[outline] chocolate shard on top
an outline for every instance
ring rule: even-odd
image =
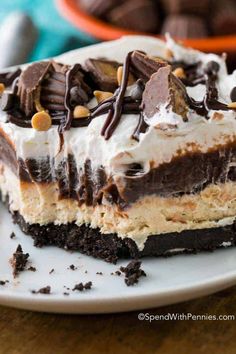
[[[169,64],[168,63],[162,59],[157,57],[151,56],[148,55],[140,51],[134,51],[131,56],[131,60],[132,72],[137,78],[140,78],[144,80],[144,81],[148,81],[150,79],[151,75],[158,71],[159,69],[160,68],[165,66]]]
[[[166,106],[168,108],[172,109],[172,111],[182,116],[185,121],[188,108],[188,98],[187,93],[185,87],[180,80],[173,75],[171,71],[171,65],[166,65],[168,66],[161,67],[157,72],[152,75],[150,79],[147,83],[144,91],[142,101],[143,111],[146,117],[149,118],[153,117],[160,109],[162,105]]]
[[[28,116],[30,116],[37,111],[45,109],[45,110],[57,112],[64,112],[67,110],[65,102],[68,97],[71,109],[78,104],[83,104],[87,102],[91,93],[89,88],[84,81],[84,75],[80,63],[72,67],[51,61],[49,62],[41,62],[33,64],[24,70],[20,76],[18,86],[18,93],[20,100],[20,109]],[[70,76],[69,82],[67,82],[67,75],[73,68],[73,75]]]
[[[117,63],[119,62],[102,59],[87,59],[85,63],[85,67],[91,80],[94,87],[94,89],[98,89],[102,91],[114,92],[118,86],[117,79],[117,70],[120,65],[122,64]]]

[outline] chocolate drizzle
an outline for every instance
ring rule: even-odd
[[[234,87],[231,91],[230,96],[231,100],[233,101],[231,102],[236,102],[236,87]]]
[[[145,133],[147,131],[148,125],[145,121],[144,118],[143,111],[141,111],[139,117],[139,119],[137,127],[136,127],[134,132],[132,136],[133,139],[137,141],[139,141],[140,132],[141,133]]]
[[[71,122],[73,118],[73,114],[70,99],[70,91],[72,87],[72,79],[73,75],[77,72],[80,66],[81,65],[76,64],[73,66],[67,71],[66,76],[66,88],[65,99],[64,104],[67,111],[66,119],[64,125],[63,123],[61,124],[59,129],[60,131],[69,130],[71,125]]]
[[[123,73],[121,84],[115,101],[112,108],[108,111],[108,116],[102,129],[101,133],[107,141],[109,139],[119,123],[122,113],[122,106],[127,86],[129,77],[130,60],[131,58],[132,52],[129,52],[127,56],[124,64]]]
[[[83,105],[88,102],[92,87],[88,87],[85,75],[90,75],[83,71],[79,63],[71,67],[53,62],[36,63],[27,68],[21,75],[19,80],[19,70],[9,75],[4,75],[11,81],[12,91],[2,95],[1,103],[2,109],[8,113],[8,121],[22,127],[31,128],[31,115],[36,111],[35,100],[45,109],[49,111],[53,125],[58,125],[60,134],[72,127],[87,127],[92,120],[106,113],[107,117],[100,134],[107,140],[112,136],[120,121],[122,114],[139,114],[139,120],[134,132],[131,137],[138,141],[140,133],[145,133],[149,125],[144,118],[143,92],[151,77],[166,67],[168,63],[158,58],[151,57],[140,51],[133,51],[128,54],[125,61],[121,85],[115,91],[112,97],[100,103],[90,110],[90,116],[78,119],[73,119],[73,110],[76,105]],[[209,110],[231,110],[226,104],[219,102],[216,84],[218,78],[219,64],[214,61],[210,61],[205,68],[201,62],[190,64],[175,62],[169,63],[173,68],[182,67],[187,77],[180,80],[176,78],[174,82],[178,86],[177,95],[181,92],[185,92],[183,97],[187,105],[198,114],[208,119]],[[194,86],[199,84],[206,84],[206,93],[203,101],[196,101],[187,94],[185,86]],[[137,80],[129,97],[125,97],[130,72]],[[100,81],[105,80],[100,69]],[[102,64],[112,64],[103,59]],[[235,93],[235,87],[231,95],[234,99]],[[93,64],[93,74],[96,68]],[[30,79],[33,74],[34,81]],[[26,90],[29,86],[31,91]]]
[[[216,61],[213,61],[209,62],[205,70],[204,80],[206,84],[206,93],[202,101],[196,101],[188,96],[188,101],[190,108],[191,108],[196,111],[196,113],[208,119],[208,112],[211,110],[221,110],[225,111],[230,109],[227,105],[218,101],[218,91],[216,85],[216,84],[218,77],[219,65]]]

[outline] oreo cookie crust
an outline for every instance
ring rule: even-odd
[[[212,251],[220,247],[232,246],[236,245],[236,223],[222,227],[196,230],[186,230],[179,233],[175,232],[159,235],[152,235],[147,238],[143,250],[138,250],[136,243],[132,240],[128,238],[121,239],[115,234],[103,234],[97,229],[93,229],[86,225],[79,226],[74,223],[70,223],[65,225],[60,225],[50,224],[43,226],[36,224],[30,224],[26,223],[23,217],[17,212],[12,215],[14,223],[17,223],[25,234],[30,235],[34,240],[34,245],[40,247],[52,245],[69,250],[79,251],[87,255],[104,260],[110,263],[116,263],[119,258],[137,258],[149,256],[170,256],[175,254],[188,253],[197,253],[201,251]]]

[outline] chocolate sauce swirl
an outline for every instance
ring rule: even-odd
[[[68,69],[65,74],[65,95],[62,104],[65,108],[60,110],[52,109],[50,111],[53,125],[58,125],[59,133],[70,129],[70,127],[85,127],[89,125],[92,120],[106,113],[107,117],[100,134],[108,141],[120,122],[122,114],[139,114],[139,120],[137,126],[132,134],[132,138],[138,141],[140,133],[144,133],[148,130],[148,125],[144,118],[142,103],[142,93],[145,87],[145,81],[140,83],[140,79],[134,69],[132,62],[132,54],[135,52],[129,52],[124,62],[122,81],[120,86],[114,93],[112,97],[100,103],[95,107],[90,110],[90,116],[78,119],[73,118],[74,106],[71,97],[72,88],[77,87],[79,81],[86,85],[85,81],[78,79],[75,83],[74,78],[81,69],[80,64],[76,64]],[[218,100],[218,92],[217,87],[218,73],[220,68],[218,62],[212,61],[207,64],[205,69],[202,68],[202,63],[196,63],[192,65],[181,63],[171,63],[172,68],[182,66],[186,72],[186,78],[181,79],[183,86],[194,86],[198,84],[206,84],[206,93],[202,101],[197,101],[190,97],[186,94],[186,101],[190,108],[200,115],[208,119],[209,110],[231,110],[228,106]],[[22,127],[31,128],[31,124],[30,117],[25,117],[24,113],[19,107],[17,103],[17,91],[19,74],[19,70],[15,75],[15,79],[12,85],[12,92],[7,94],[15,97],[10,106],[6,101],[5,105],[8,116],[8,121]],[[129,97],[125,96],[126,91],[128,84],[129,74],[132,73],[137,79],[136,85],[138,90],[134,90]],[[89,92],[82,87],[83,95],[81,99],[86,100],[85,94]]]
[[[210,110],[221,110],[225,111],[230,109],[227,105],[218,101],[218,91],[216,85],[218,78],[218,73],[220,68],[218,63],[214,61],[212,61],[207,64],[207,66],[205,70],[204,80],[206,84],[206,93],[202,101],[196,101],[192,98],[188,97],[189,107],[196,111],[196,113],[208,119],[208,114]]]
[[[141,110],[139,117],[139,121],[137,127],[136,127],[134,132],[132,136],[133,139],[137,141],[139,141],[139,137],[141,133],[145,133],[146,132],[148,128],[148,124],[145,122],[143,113]]]
[[[122,107],[129,78],[130,60],[132,53],[131,51],[127,56],[124,64],[123,71],[122,79],[120,87],[115,101],[113,105],[109,111],[108,114],[106,121],[102,129],[101,133],[107,141],[110,138],[120,121],[122,113]]]

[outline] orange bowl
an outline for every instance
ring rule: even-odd
[[[117,39],[125,35],[147,35],[156,37],[161,39],[161,35],[152,35],[148,33],[141,33],[136,31],[132,31],[117,27],[105,22],[98,19],[85,13],[78,5],[75,0],[56,0],[56,4],[60,13],[64,17],[69,21],[75,26],[84,32],[100,40],[112,40]],[[220,53],[224,52],[231,53],[236,53],[236,35],[227,36],[209,37],[198,39],[190,39],[182,40],[183,44],[205,52],[215,52]]]

